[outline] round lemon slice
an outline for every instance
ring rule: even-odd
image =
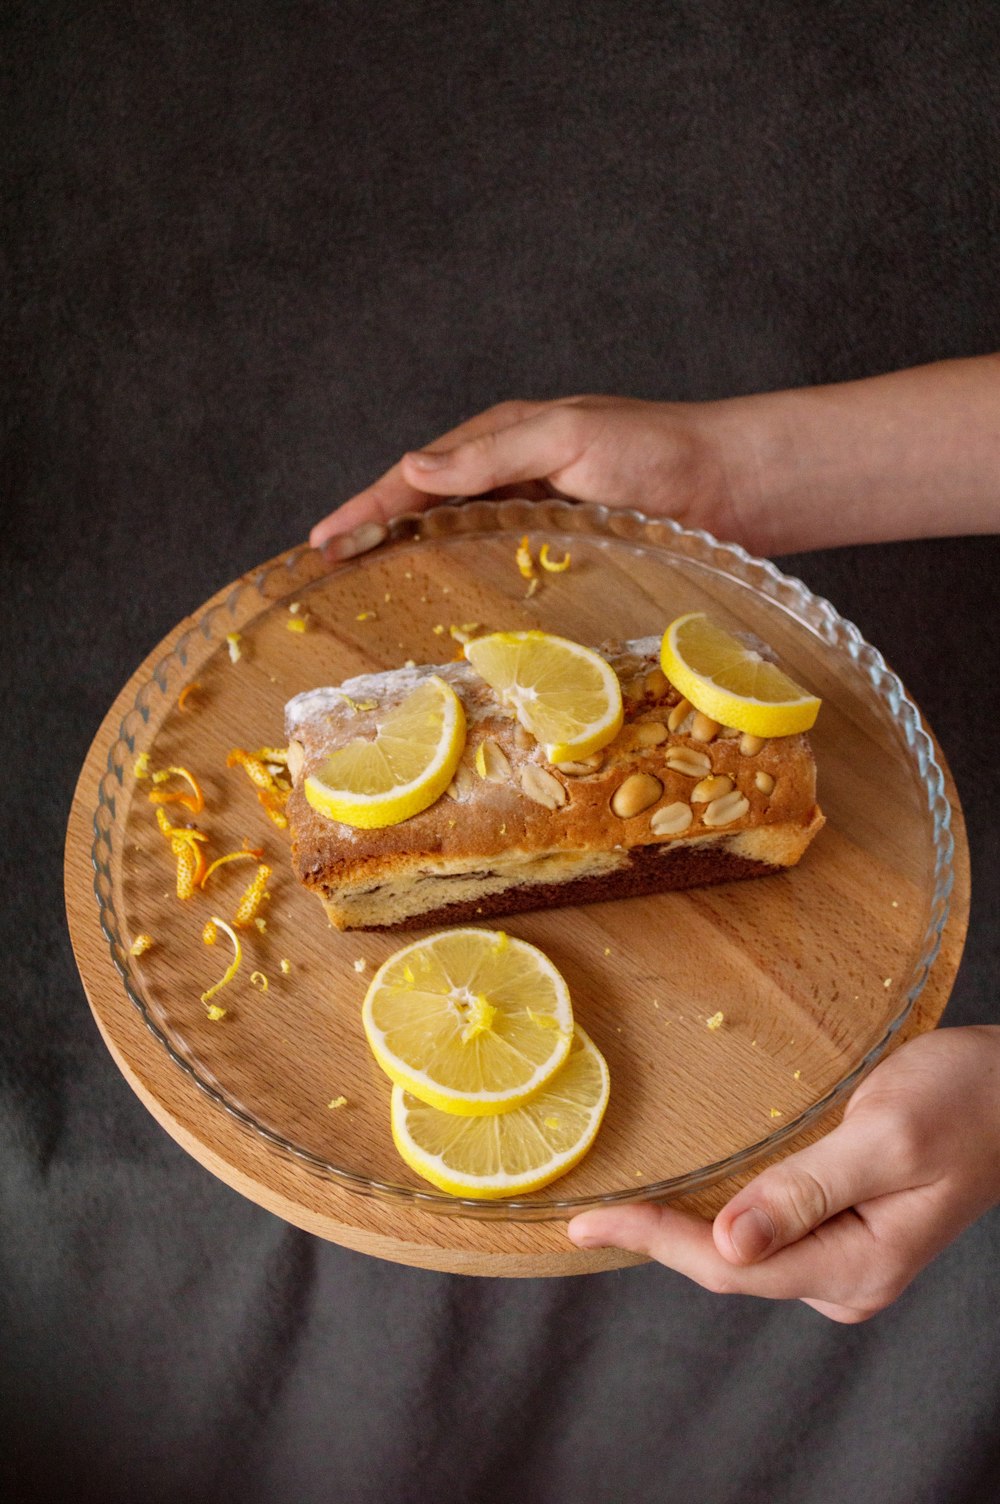
[[[782,670],[711,621],[704,613],[689,613],[676,619],[665,632],[661,648],[661,664],[666,677],[696,710],[717,721],[753,735],[769,738],[807,731],[815,722],[822,701],[791,680]]]
[[[586,1033],[577,1025],[569,1058],[541,1093],[525,1106],[491,1117],[462,1118],[433,1109],[397,1085],[392,1090],[391,1123],[394,1142],[402,1158],[417,1174],[448,1194],[480,1199],[506,1197],[536,1190],[569,1171],[584,1156],[596,1137],[609,1098],[610,1080],[606,1062]]]
[[[414,1096],[445,1113],[471,1116],[500,1113],[518,1107],[542,1089],[567,1058],[573,1032],[573,1016],[568,986],[552,962],[535,946],[492,930],[461,928],[432,935],[395,952],[373,976],[362,1010],[363,1025],[375,1059],[390,1078]]]
[[[615,671],[599,654],[568,639],[538,631],[492,633],[465,644],[465,656],[479,674],[515,712],[519,721],[543,746],[550,763],[583,758],[605,746],[618,734],[623,718],[621,688]]]
[[[306,799],[322,815],[355,827],[374,828],[398,823],[428,808],[442,795],[452,779],[465,746],[465,717],[462,705],[452,688],[437,675],[431,675],[379,721],[375,739],[357,738],[332,754],[320,769],[307,777],[303,786]]]

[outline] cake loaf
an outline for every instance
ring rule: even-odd
[[[528,909],[618,898],[765,875],[795,865],[824,822],[816,801],[816,768],[805,734],[762,740],[719,725],[693,709],[668,682],[659,665],[660,638],[651,637],[598,648],[622,684],[624,720],[620,733],[604,749],[579,762],[549,764],[543,748],[466,662],[420,666],[354,678],[337,687],[297,695],[285,708],[293,786],[287,808],[297,878],[320,898],[337,929],[397,929],[461,922]],[[445,795],[418,815],[379,829],[357,829],[320,815],[306,800],[302,782],[336,750],[359,736],[374,735],[381,713],[405,698],[430,673],[445,679],[463,702],[468,734],[461,762]]]

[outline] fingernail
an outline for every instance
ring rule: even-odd
[[[429,471],[439,470],[446,467],[451,461],[450,453],[444,453],[425,451],[415,451],[407,454],[406,459],[411,465],[420,470]]]
[[[376,548],[386,537],[389,529],[381,523],[369,522],[361,525],[352,531],[332,538],[326,543],[323,549],[324,556],[328,562],[341,562]]]
[[[771,1246],[776,1234],[773,1222],[766,1212],[756,1207],[752,1207],[737,1216],[731,1225],[729,1231],[730,1240],[741,1258],[748,1262],[759,1259]]]

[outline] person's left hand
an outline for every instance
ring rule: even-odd
[[[945,1029],[919,1037],[898,1049],[863,1081],[849,1101],[841,1124],[818,1142],[766,1170],[731,1199],[711,1224],[673,1208],[648,1203],[588,1211],[569,1222],[569,1237],[579,1248],[614,1246],[645,1254],[715,1292],[801,1300],[836,1322],[860,1323],[890,1304],[939,1252],[1000,1198],[1000,1026]]]

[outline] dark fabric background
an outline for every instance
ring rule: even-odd
[[[3,10],[7,219],[3,583],[4,762],[3,1041],[0,1050],[0,1485],[10,1501],[423,1503],[666,1504],[979,1504],[1000,1498],[999,1216],[988,1216],[943,1254],[892,1309],[862,1328],[835,1327],[806,1308],[713,1297],[659,1267],[561,1281],[485,1281],[410,1270],[343,1251],[287,1227],[214,1180],[155,1126],[118,1073],[92,1025],[62,919],[61,849],[74,779],[103,712],[137,664],[179,617],[241,571],[303,538],[310,523],[412,446],[500,397],[595,390],[696,399],[853,376],[999,348],[1000,10],[992,0],[804,4],[731,0],[364,3],[7,3]],[[951,761],[969,820],[974,864],[974,923],[947,1022],[997,1021],[996,538],[847,548],[785,561],[880,646],[922,704]]]

